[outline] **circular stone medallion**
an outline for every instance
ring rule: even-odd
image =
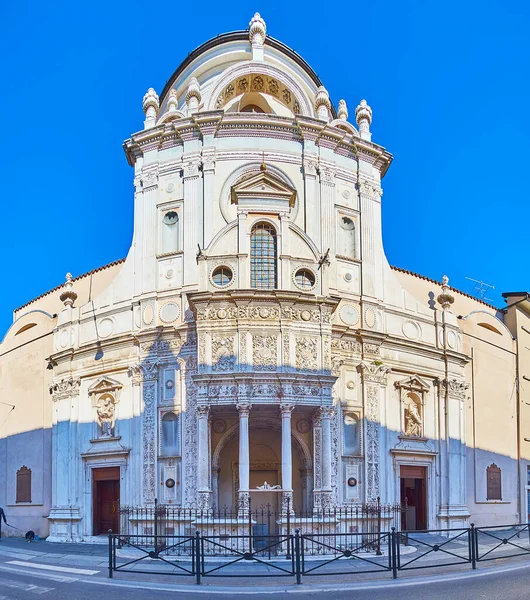
[[[296,428],[298,432],[304,434],[309,432],[310,428],[310,424],[308,420],[306,419],[300,419],[296,424]]]
[[[109,318],[103,318],[98,324],[98,332],[99,336],[104,338],[109,336],[113,333],[114,327],[114,322]]]
[[[226,430],[226,423],[223,419],[218,419],[214,421],[213,425],[213,429],[215,433],[220,434],[225,432]]]
[[[179,307],[175,302],[169,302],[164,304],[160,310],[160,319],[165,323],[170,323],[176,321],[178,317],[180,312]]]
[[[402,331],[404,336],[412,340],[416,340],[420,337],[421,331],[419,326],[416,322],[412,321],[405,321],[402,325]]]
[[[372,328],[375,326],[376,322],[376,315],[373,309],[370,308],[365,311],[365,323],[367,327]]]
[[[357,324],[359,320],[359,312],[354,306],[350,305],[344,305],[340,311],[340,317],[343,322],[347,325],[353,326]]]

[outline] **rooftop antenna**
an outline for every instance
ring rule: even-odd
[[[495,290],[494,286],[487,283],[481,280],[477,280],[469,277],[464,277],[468,280],[474,283],[473,291],[475,296],[479,298],[480,300],[485,301],[493,302],[494,301],[486,296],[489,290]]]

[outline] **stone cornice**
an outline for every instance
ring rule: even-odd
[[[352,158],[356,157],[375,166],[384,175],[392,160],[392,155],[382,147],[367,140],[362,140],[339,128],[317,119],[297,115],[293,118],[267,114],[239,113],[224,113],[220,111],[209,111],[201,113],[197,113],[192,117],[175,120],[134,134],[124,142],[124,148],[129,164],[134,165],[135,160],[144,153],[154,149],[169,147],[195,139],[202,139],[203,135],[213,135],[220,137],[266,137],[274,139],[304,140],[313,142],[317,145],[332,149],[335,153]]]

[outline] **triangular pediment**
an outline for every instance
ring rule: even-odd
[[[419,390],[423,391],[427,391],[430,389],[430,385],[427,382],[417,375],[413,375],[405,379],[395,382],[394,386],[403,388]]]
[[[263,170],[258,173],[250,175],[240,181],[232,187],[231,199],[233,204],[239,204],[241,199],[247,200],[258,199],[275,199],[279,201],[287,201],[290,207],[294,206],[296,199],[296,190],[289,185],[272,172]]]
[[[117,391],[123,387],[121,383],[118,381],[106,376],[101,377],[89,387],[88,391],[89,395],[100,393],[111,392]]]

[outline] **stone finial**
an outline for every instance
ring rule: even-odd
[[[175,89],[171,89],[169,93],[168,103],[167,106],[168,112],[175,112],[178,108],[177,93]]]
[[[372,110],[365,100],[363,99],[356,108],[355,114],[356,116],[356,121],[359,127],[360,136],[364,139],[371,140],[370,125],[372,121]]]
[[[320,86],[317,91],[315,99],[315,110],[317,114],[317,118],[329,122],[330,118],[331,110],[331,104],[328,93],[324,86]]]
[[[442,294],[438,295],[437,300],[441,305],[443,310],[449,310],[451,306],[454,302],[455,298],[450,292],[450,289],[448,283],[449,279],[445,274],[442,279]]]
[[[251,20],[249,24],[249,39],[252,46],[263,46],[265,40],[266,34],[266,24],[264,20],[257,11]]]
[[[198,80],[194,77],[192,77],[189,82],[186,95],[186,102],[188,110],[188,116],[194,112],[198,111],[201,100],[201,96],[200,87]]]
[[[60,296],[60,300],[64,303],[65,307],[72,307],[74,302],[77,298],[77,295],[73,289],[73,279],[71,273],[66,273],[66,281],[64,285],[65,290],[63,292]]]
[[[339,101],[337,115],[340,120],[347,121],[348,117],[348,111],[347,106],[345,100],[342,99]]]
[[[153,88],[149,88],[147,92],[143,98],[143,110],[146,117],[144,124],[144,129],[148,129],[155,126],[158,112],[159,108],[159,98],[157,94]]]

